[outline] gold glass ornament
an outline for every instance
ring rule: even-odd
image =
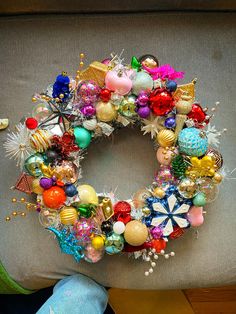
[[[124,237],[127,243],[133,246],[137,246],[141,245],[147,240],[148,236],[148,230],[145,224],[137,220],[132,220],[126,224],[125,232],[124,233]]]
[[[114,106],[111,102],[107,102],[99,101],[96,106],[96,115],[99,120],[103,122],[107,122],[111,121],[115,119],[117,115],[117,112]]]
[[[60,212],[59,216],[60,216],[61,223],[65,225],[74,225],[78,218],[78,213],[76,209],[74,207],[70,206],[64,206]]]
[[[91,241],[92,247],[97,250],[102,249],[104,246],[104,239],[103,237],[99,235],[100,236],[94,236]]]
[[[175,134],[173,131],[165,129],[161,130],[160,130],[157,136],[157,140],[160,146],[164,147],[168,147],[172,146],[175,140],[176,139]]]
[[[152,192],[155,197],[162,198],[165,196],[165,191],[162,189],[158,187],[157,187],[152,191],[154,192]]]
[[[221,183],[221,182],[223,178],[221,174],[217,173],[215,173],[213,177],[213,181],[217,184]]]

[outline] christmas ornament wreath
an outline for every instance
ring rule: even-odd
[[[220,135],[226,130],[218,131],[208,123],[214,115],[215,107],[207,115],[207,110],[195,101],[195,79],[188,84],[178,85],[177,81],[184,78],[184,72],[178,72],[168,64],[160,65],[156,57],[147,54],[139,58],[132,57],[131,64],[125,64],[121,56],[115,55],[100,62],[94,61],[84,70],[84,54],[80,54],[80,67],[75,78],[71,78],[64,72],[57,76],[55,83],[47,88],[45,92],[32,96],[33,106],[32,116],[25,118],[17,127],[17,132],[9,133],[5,146],[8,157],[15,158],[22,171],[14,187],[22,192],[37,194],[37,204],[26,203],[27,209],[38,211],[40,223],[48,230],[55,234],[62,252],[73,255],[77,262],[82,258],[89,262],[95,263],[101,259],[105,253],[112,255],[122,252],[127,252],[136,258],[141,257],[151,265],[145,273],[146,277],[152,273],[160,254],[167,259],[176,253],[166,253],[167,242],[182,236],[188,228],[200,226],[204,220],[204,206],[215,199],[218,193],[218,186],[222,179],[220,172],[223,162],[222,156],[214,146],[218,147]],[[99,193],[90,185],[80,184],[81,172],[81,161],[84,152],[91,142],[102,136],[108,137],[118,128],[139,125],[144,135],[149,134],[155,143],[156,155],[159,167],[154,180],[149,186],[136,192],[130,200],[118,200],[113,193]],[[23,197],[20,202],[26,202]],[[11,214],[16,217],[17,212]],[[13,202],[18,202],[14,197]],[[6,220],[11,220],[9,215]]]

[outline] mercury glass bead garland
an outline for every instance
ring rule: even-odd
[[[218,187],[222,180],[221,168],[223,164],[223,158],[217,147],[219,143],[219,137],[225,130],[219,132],[209,123],[215,112],[215,107],[210,114],[195,99],[195,79],[188,83],[179,85],[178,81],[184,78],[184,72],[178,72],[168,64],[160,65],[156,57],[149,54],[138,57],[132,56],[130,64],[125,64],[121,55],[114,55],[101,61],[94,61],[84,70],[84,54],[81,52],[79,67],[75,77],[69,77],[65,71],[58,75],[53,83],[42,93],[34,95],[32,115],[24,118],[24,122],[17,126],[16,132],[8,135],[5,145],[8,157],[16,159],[17,165],[21,167],[21,173],[14,188],[26,193],[37,195],[36,204],[27,203],[26,209],[38,211],[40,224],[55,235],[62,251],[73,256],[78,262],[82,259],[90,263],[98,262],[105,254],[112,255],[126,252],[136,258],[142,257],[144,261],[151,265],[144,272],[145,276],[152,274],[158,258],[162,255],[166,260],[174,256],[175,252],[165,253],[168,242],[181,236],[191,227],[195,228],[201,226],[204,221],[205,205],[215,200],[218,194]],[[142,187],[128,200],[119,200],[113,192],[98,193],[91,185],[81,183],[81,162],[87,149],[97,138],[110,137],[116,129],[138,125],[145,136],[150,136],[153,141],[159,166],[152,183],[146,187]],[[6,222],[11,221],[11,216],[6,216]],[[12,216],[17,216],[18,211],[13,211]]]

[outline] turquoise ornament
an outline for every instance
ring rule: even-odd
[[[133,82],[133,85],[132,90],[133,94],[138,95],[141,91],[145,91],[150,92],[153,88],[153,80],[151,76],[146,72],[145,71],[141,71],[137,73],[135,78]]]
[[[91,141],[92,135],[91,137],[91,132],[90,132],[86,129],[82,127],[75,127],[74,130],[75,141],[78,146],[82,149],[84,149],[88,147]]]
[[[105,250],[107,254],[111,255],[119,253],[123,250],[124,244],[124,239],[122,235],[119,235],[115,233],[111,233],[106,239],[105,242]]]
[[[26,172],[34,177],[38,177],[43,176],[42,168],[43,167],[41,166],[45,164],[45,160],[42,154],[37,153],[37,154],[32,155],[28,157],[25,161],[24,168]]]
[[[186,128],[182,130],[179,134],[178,139],[179,151],[184,154],[191,156],[195,156],[199,157],[203,155],[207,152],[208,146],[208,142],[206,134],[201,130],[193,127],[191,128]]]
[[[193,199],[193,204],[198,207],[205,206],[206,202],[206,197],[205,193],[200,192],[200,193],[197,194]]]

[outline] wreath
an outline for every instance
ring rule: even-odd
[[[209,123],[217,107],[211,109],[210,113],[195,100],[195,89],[196,79],[186,84],[180,85],[176,82],[184,78],[184,72],[178,72],[168,64],[160,65],[156,57],[147,54],[139,58],[132,57],[130,64],[125,64],[121,55],[114,55],[100,62],[94,61],[84,70],[84,54],[80,54],[80,65],[75,78],[69,77],[66,72],[58,75],[54,83],[47,88],[45,92],[33,96],[33,114],[24,118],[20,124],[16,126],[17,131],[9,133],[5,146],[8,157],[15,158],[22,171],[15,185],[16,189],[29,194],[37,193],[36,204],[27,202],[22,197],[21,202],[26,202],[27,209],[38,211],[39,220],[43,227],[55,234],[62,252],[73,255],[76,261],[84,260],[94,263],[99,261],[105,253],[111,255],[123,252],[127,252],[137,258],[141,257],[151,265],[145,273],[146,277],[153,272],[158,257],[162,255],[167,259],[176,253],[166,253],[167,242],[182,236],[191,227],[199,227],[204,221],[204,205],[215,200],[222,177],[219,171],[223,163],[222,155],[217,149],[219,137],[225,130],[219,131]],[[103,137],[110,137],[116,129],[138,125],[144,135],[149,134],[153,140],[159,168],[152,183],[148,187],[138,190],[130,200],[119,200],[113,192],[98,193],[91,185],[80,184],[81,174],[81,161],[84,157],[84,153],[91,142]],[[13,202],[18,202],[14,197]]]

